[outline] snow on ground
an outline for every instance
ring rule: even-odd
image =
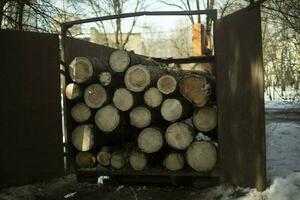
[[[265,101],[265,108],[268,109],[282,109],[299,108],[300,110],[300,102],[296,102],[280,101]]]

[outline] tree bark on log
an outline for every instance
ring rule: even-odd
[[[163,162],[163,164],[168,170],[173,171],[177,171],[181,170],[184,166],[185,162],[184,157],[181,153],[174,152],[172,153],[167,154]]]
[[[126,161],[126,155],[125,157],[124,152],[120,151],[116,151],[118,152],[113,152],[111,156],[110,163],[112,168],[113,167],[115,169],[121,169],[125,167]]]
[[[94,167],[96,163],[96,159],[94,155],[92,153],[88,152],[80,152],[76,155],[75,162],[77,166],[77,167],[82,168],[90,168]]]
[[[165,135],[166,141],[168,145],[175,149],[182,150],[186,150],[193,141],[194,137],[194,130],[192,127],[185,123],[181,122],[177,122],[170,125],[167,129]]]
[[[148,108],[140,106],[139,107],[135,107],[130,113],[129,115],[130,117],[130,124],[138,128],[144,128],[149,126],[153,120],[154,120],[155,116],[153,116],[153,112],[151,112]]]
[[[160,106],[163,100],[163,96],[161,92],[156,88],[154,87],[153,87],[149,88],[149,89],[145,91],[144,96],[144,100],[145,104],[149,106],[149,107],[156,108]]]
[[[147,156],[143,152],[136,150],[135,150],[131,152],[129,156],[129,161],[130,165],[134,170],[139,171],[144,170],[146,168],[147,164]]]
[[[170,122],[174,122],[178,120],[183,119],[189,116],[191,112],[192,106],[188,102],[181,98],[168,98],[170,99],[166,99],[162,104],[161,109],[161,114],[164,119]]]
[[[151,127],[150,127],[141,131],[138,137],[138,145],[141,150],[142,151],[146,153],[153,153],[159,151],[163,145],[163,138],[161,130],[157,128]]]
[[[166,94],[167,95],[172,93],[176,91],[177,87],[177,81],[175,77],[169,74],[167,74],[162,76],[158,79],[157,84],[157,86],[158,90],[164,94]]]
[[[95,122],[97,127],[102,131],[108,133],[112,132],[120,125],[120,121],[121,119],[120,114],[117,108],[116,108],[112,105],[108,105],[101,108],[96,112],[95,117]]]
[[[108,95],[108,94],[104,87],[103,87],[99,84],[91,84],[85,89],[84,94],[84,100],[87,106],[94,109],[100,108],[102,106],[106,103],[107,103],[109,98]]]
[[[193,123],[196,129],[202,132],[207,132],[213,130],[217,125],[217,109],[213,107],[208,106],[204,106],[206,107],[196,109],[193,114]]]
[[[76,122],[81,123],[86,121],[90,118],[91,114],[91,109],[84,103],[78,103],[74,105],[71,109],[71,116]]]
[[[81,98],[82,94],[82,92],[79,86],[75,83],[71,83],[67,85],[65,89],[65,92],[67,99],[71,100],[75,100]]]
[[[97,155],[97,160],[100,165],[104,166],[108,166],[110,165],[111,153],[112,149],[110,147],[106,146],[105,146],[101,148]]]
[[[193,143],[192,143],[187,150],[185,155],[187,163],[195,170],[200,172],[204,172],[211,171],[214,167],[217,161],[217,151],[215,146],[211,143],[207,141],[198,141]]]
[[[76,149],[77,149],[80,151],[89,151],[93,147],[95,143],[95,139],[94,135],[95,133],[93,129],[93,125],[89,124],[85,125],[80,125],[75,128],[72,133],[72,142]]]

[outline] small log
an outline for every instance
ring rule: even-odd
[[[72,133],[72,142],[76,149],[77,149],[80,151],[89,151],[93,147],[95,142],[94,135],[93,125],[89,124],[85,125],[80,125],[76,127]]]
[[[167,74],[162,76],[158,79],[157,84],[157,88],[158,88],[161,93],[162,91],[162,93],[167,95],[172,93],[175,92],[175,91],[177,87],[177,81],[175,77],[169,74]]]
[[[71,83],[67,85],[65,89],[65,92],[67,99],[72,100],[78,99],[81,98],[82,94],[80,87],[75,83]]]
[[[105,104],[107,101],[108,103],[108,95],[104,87],[103,87],[99,84],[91,84],[85,89],[84,94],[84,100],[87,106],[94,109],[99,108]]]
[[[125,88],[120,88],[116,90],[115,91],[113,97],[113,103],[119,110],[123,111],[127,111],[131,109],[135,104],[137,102],[135,102],[136,100],[134,96],[130,91]]]
[[[161,130],[157,129],[159,128],[150,127],[141,131],[141,132],[138,137],[138,145],[141,150],[142,151],[146,153],[153,153],[159,151],[163,145],[163,138]]]
[[[145,104],[149,106],[149,107],[156,108],[161,105],[163,98],[162,94],[157,88],[153,87],[149,88],[149,89],[145,91],[144,96],[144,100]]]
[[[134,170],[139,171],[144,170],[146,168],[147,164],[147,157],[144,152],[138,151],[132,151],[129,156],[129,161],[130,165]]]
[[[200,172],[204,172],[211,171],[214,167],[217,161],[217,151],[215,146],[211,143],[207,141],[198,141],[193,143],[192,143],[187,150],[185,155],[187,163],[195,170]]]
[[[167,128],[165,136],[167,144],[173,148],[176,149],[181,150],[185,150],[192,142],[194,138],[194,131],[192,127],[185,123],[181,122],[177,122],[172,124]]]
[[[110,72],[104,71],[106,72],[102,72],[98,75],[98,79],[101,84],[101,85],[105,86],[109,86],[111,84],[112,80],[112,76]]]
[[[115,168],[116,169],[120,169],[124,168],[124,167],[126,163],[126,158],[123,152],[116,152],[112,153],[110,161],[111,167]]]
[[[116,72],[125,72],[128,67],[130,63],[130,58],[129,53],[123,50],[115,50],[117,51],[113,51],[109,58],[109,64],[112,70]]]
[[[206,107],[196,109],[193,114],[193,123],[196,129],[202,132],[207,132],[213,130],[217,125],[217,109],[213,107],[208,106],[204,106]]]
[[[97,161],[98,161],[100,165],[104,166],[108,166],[110,165],[111,153],[111,148],[106,146],[105,146],[101,148],[97,155]]]
[[[81,168],[90,168],[94,167],[96,163],[96,159],[94,155],[92,153],[88,152],[79,152],[76,156],[75,162],[78,167]]]
[[[210,92],[211,88],[210,84],[206,77],[204,75],[196,74],[191,74],[186,76],[181,80],[179,84],[180,92],[183,96],[197,107],[202,107],[206,104],[209,99]]]
[[[108,105],[101,108],[96,112],[95,117],[95,122],[97,127],[102,131],[107,133],[112,132],[119,126],[120,122],[120,115],[118,110],[112,105]]]
[[[163,162],[163,164],[168,170],[173,171],[177,171],[181,170],[184,166],[185,162],[184,157],[181,153],[179,153],[173,152],[175,153],[169,153],[165,158]]]
[[[76,122],[81,123],[86,121],[90,118],[91,114],[91,111],[89,107],[84,103],[78,103],[74,105],[71,109],[71,116]]]
[[[138,128],[144,128],[150,125],[153,117],[151,111],[145,107],[140,107],[142,106],[138,107],[137,107],[132,110],[129,115],[130,117],[130,124]]]
[[[162,104],[161,109],[161,114],[164,119],[170,122],[174,122],[180,119],[182,119],[188,117],[190,114],[191,109],[191,105],[183,99],[181,98],[168,98],[170,99],[166,99]]]

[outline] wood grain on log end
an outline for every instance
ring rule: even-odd
[[[88,151],[93,147],[94,143],[94,133],[92,127],[92,125],[80,125],[76,127],[72,133],[72,142],[76,149],[77,149],[80,151]]]
[[[135,65],[129,68],[126,72],[124,80],[126,87],[131,91],[136,92],[140,92],[144,90],[150,84],[151,80],[151,78],[149,70],[147,68],[140,64],[136,65]]]
[[[80,168],[90,168],[94,167],[96,163],[96,159],[94,155],[92,153],[88,152],[79,152],[76,156],[75,161],[76,165]]]
[[[67,99],[72,100],[79,99],[82,95],[82,94],[81,90],[78,85],[74,83],[71,83],[67,85],[65,89],[65,92]]]
[[[113,153],[112,153],[110,161],[111,166],[116,169],[120,169],[124,168],[124,167],[126,163],[126,159],[122,152],[115,152]]]
[[[146,155],[142,152],[138,151],[133,151],[130,153],[129,160],[130,165],[134,170],[139,171],[144,170],[147,165],[147,159]]]
[[[111,132],[115,130],[118,126],[120,122],[120,116],[119,112],[115,107],[111,105],[107,105],[97,111],[95,115],[95,122],[98,128],[102,131],[107,132]]]
[[[150,127],[145,129],[139,134],[138,139],[138,145],[141,150],[142,151],[146,153],[152,153],[156,152],[160,150],[163,144],[163,139],[162,134],[160,130],[156,128],[154,128]]]
[[[173,76],[169,75],[164,75],[162,76],[161,76],[157,82],[157,87],[162,93],[167,95],[172,93],[176,90],[177,86],[177,82],[175,78]]]
[[[107,86],[111,84],[112,78],[111,73],[109,72],[101,72],[98,76],[99,81],[103,86]]]
[[[108,96],[106,91],[104,87],[99,84],[92,84],[87,87],[84,92],[84,100],[88,107],[89,106],[91,108],[95,108],[93,109],[100,108],[105,103],[108,101]]]
[[[111,153],[111,149],[108,147],[105,146],[101,148],[97,155],[97,161],[98,161],[100,165],[104,166],[108,166],[110,165]]]
[[[145,104],[146,104],[151,107],[154,108],[155,108],[161,105],[163,98],[162,94],[157,88],[153,87],[149,88],[149,89],[145,91],[144,96],[144,100]]]
[[[150,125],[152,117],[151,112],[145,107],[135,107],[130,113],[130,121],[131,125],[132,125],[138,128],[144,128]]]
[[[194,138],[194,131],[192,127],[185,123],[181,122],[176,122],[178,123],[174,123],[169,126],[166,131],[166,132],[165,136],[167,144],[173,148],[180,150],[185,150],[192,142]]]
[[[205,141],[198,141],[193,143],[189,146],[189,147],[186,152],[186,160],[189,165],[195,170],[201,172],[211,171],[214,167],[217,161],[217,152],[216,148],[212,143]]]
[[[88,58],[84,57],[77,57],[70,63],[69,70],[69,74],[71,79],[76,83],[83,83],[87,81],[92,77],[94,72],[92,63]]]
[[[183,111],[183,106],[180,101],[180,100],[173,98],[171,99],[167,99],[162,103],[161,110],[162,117],[166,120],[171,122],[175,122],[177,120],[181,118]]]
[[[217,109],[213,107],[208,106],[204,106],[206,107],[200,108],[195,110],[193,114],[193,123],[197,130],[204,132],[207,132],[213,130],[217,125]]]
[[[115,50],[110,56],[109,60],[109,64],[112,70],[116,72],[124,72],[128,67],[130,63],[130,57],[128,53],[126,51],[122,50]]]
[[[84,103],[78,103],[74,105],[71,109],[71,116],[76,122],[81,123],[86,121],[90,118],[91,114],[91,111],[89,107]]]
[[[134,103],[134,99],[133,95],[130,91],[125,88],[119,88],[114,92],[113,99],[113,103],[119,110],[123,111],[127,111],[131,109],[133,107]]]
[[[163,163],[166,168],[171,171],[177,171],[181,170],[184,166],[185,162],[184,157],[181,153],[172,153],[168,154],[165,158]]]

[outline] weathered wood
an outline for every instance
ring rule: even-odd
[[[105,146],[101,148],[97,155],[97,160],[100,165],[104,166],[108,166],[110,165],[111,153],[112,149],[110,147],[106,146]]]
[[[169,74],[167,74],[162,76],[158,79],[157,84],[157,88],[158,88],[161,93],[162,91],[162,93],[167,95],[172,93],[175,92],[175,91],[177,87],[177,81],[175,77]]]
[[[101,85],[106,86],[110,85],[112,81],[112,76],[110,72],[104,71],[106,72],[102,72],[98,75],[98,79],[101,84]]]
[[[117,88],[119,89],[115,90],[113,97],[113,103],[119,110],[123,111],[127,111],[131,109],[136,103],[136,99],[134,95],[128,90],[125,88]]]
[[[150,127],[141,131],[138,137],[138,145],[141,150],[142,151],[146,153],[153,153],[159,151],[163,145],[163,138],[161,130],[157,128],[151,127]]]
[[[130,58],[129,53],[123,50],[116,50],[110,55],[109,60],[109,64],[112,70],[116,72],[122,72],[126,71],[130,63]]]
[[[87,125],[80,125],[76,127],[72,133],[72,142],[76,149],[77,149],[80,151],[89,151],[93,147],[95,142],[94,139],[94,134],[93,125],[89,124],[85,124]]]
[[[75,162],[77,166],[77,167],[82,168],[90,168],[94,167],[96,163],[96,159],[94,155],[92,153],[88,152],[80,152],[76,155]]]
[[[205,107],[194,110],[193,117],[193,123],[196,129],[202,132],[207,132],[213,130],[217,125],[217,109],[213,107],[207,106],[205,106]]]
[[[145,107],[139,106],[140,107],[136,107],[130,112],[129,117],[130,115],[130,124],[138,128],[144,128],[150,125],[153,117],[151,111]]]
[[[160,112],[161,112],[162,117],[166,120],[170,122],[174,122],[180,119],[183,119],[189,116],[190,114],[191,109],[191,105],[186,101],[182,98],[168,98],[170,99],[166,99],[162,104]]]
[[[147,156],[143,152],[136,150],[135,150],[131,152],[129,156],[129,161],[130,165],[134,170],[139,171],[144,170],[147,165]]]
[[[194,132],[193,128],[189,125],[185,123],[181,122],[177,122],[172,124],[167,128],[165,136],[167,144],[173,148],[176,149],[180,150],[184,150],[189,147],[189,146],[192,142],[194,138]]]
[[[149,89],[145,91],[144,96],[144,100],[145,104],[149,106],[149,107],[156,108],[160,106],[162,102],[163,98],[163,96],[161,92],[156,88],[154,87],[153,87],[149,88]]]
[[[209,82],[206,77],[206,76],[198,74],[191,74],[187,75],[181,80],[179,84],[180,92],[183,96],[197,107],[202,107],[206,104],[209,99],[210,91],[211,87]]]
[[[75,83],[71,83],[67,85],[65,89],[65,92],[67,99],[72,100],[78,99],[81,98],[82,94],[82,92],[79,86]]]
[[[191,144],[187,150],[185,155],[187,163],[195,170],[201,172],[211,171],[214,167],[217,161],[217,152],[216,148],[211,142],[205,141],[196,141]]]
[[[116,152],[113,152],[111,156],[110,162],[111,166],[112,167],[116,169],[120,169],[124,168],[124,167],[126,163],[126,158],[124,154],[124,152],[120,151]]]
[[[76,122],[81,123],[86,121],[90,118],[91,114],[91,111],[89,107],[84,103],[78,103],[74,105],[71,109],[71,116]]]
[[[84,100],[87,106],[94,109],[99,108],[105,104],[108,100],[109,99],[108,94],[104,87],[99,84],[91,84],[85,89],[84,94]]]
[[[120,122],[120,115],[118,110],[112,105],[106,105],[98,110],[95,115],[95,121],[96,125],[101,131],[109,133],[110,132],[112,132],[119,126]]]
[[[177,171],[181,170],[184,166],[185,162],[184,157],[181,153],[174,152],[172,153],[168,153],[163,162],[163,164],[168,170],[173,171]]]

